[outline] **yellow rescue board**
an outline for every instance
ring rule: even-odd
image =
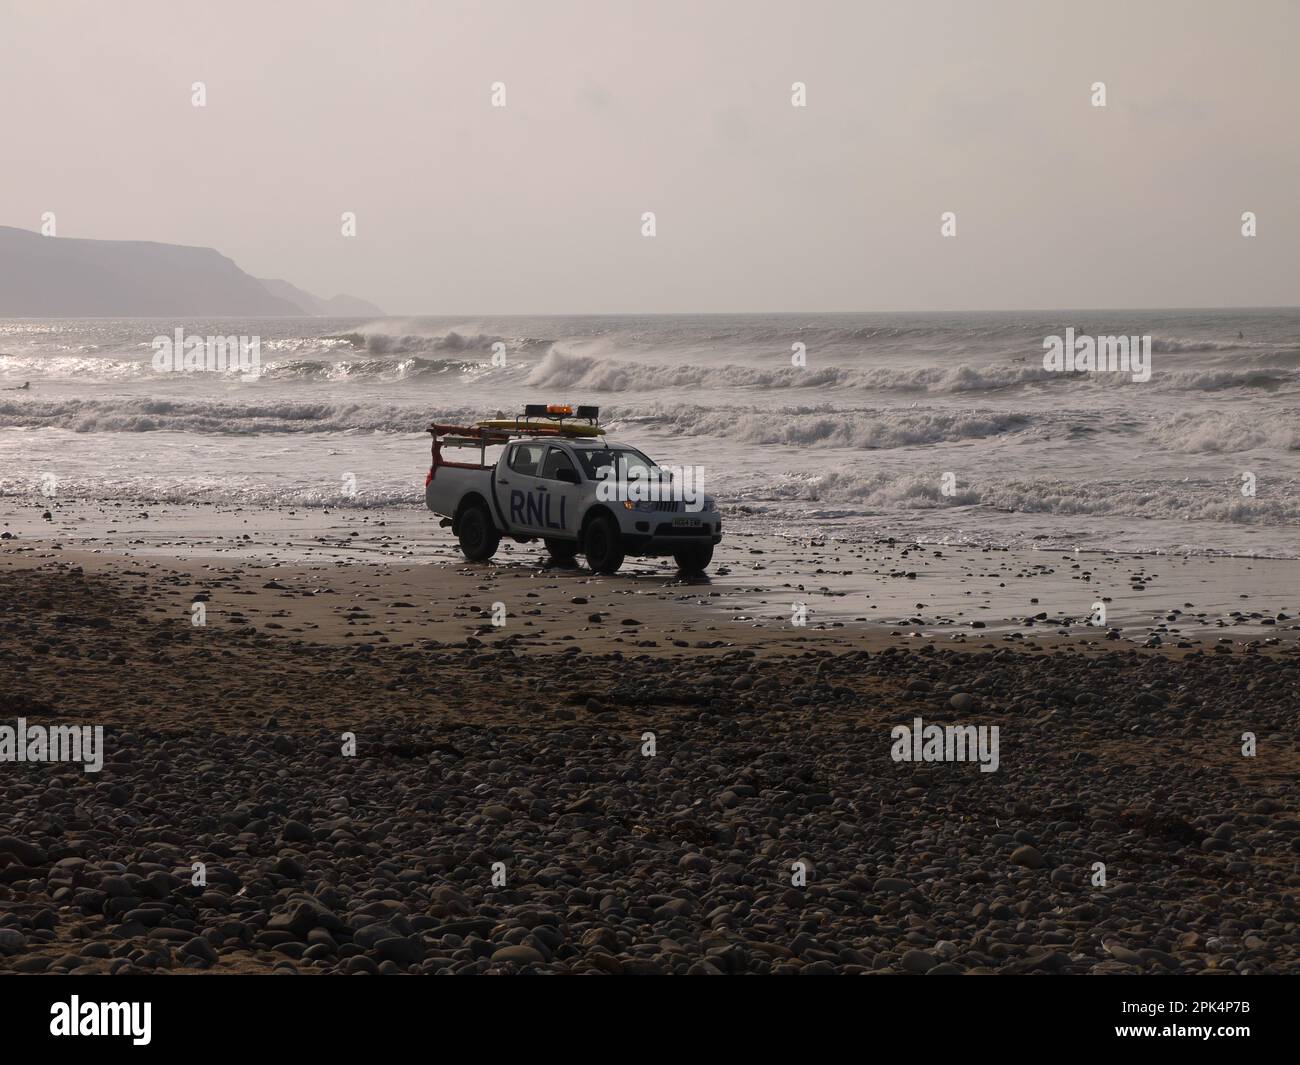
[[[606,434],[603,428],[583,423],[544,419],[489,419],[475,422],[475,426],[479,428],[506,430],[517,432],[546,432],[585,437],[593,437]]]

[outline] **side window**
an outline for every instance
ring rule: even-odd
[[[555,480],[559,471],[564,470],[574,471],[575,467],[566,452],[557,447],[551,446],[548,452],[540,476],[545,479]]]
[[[545,450],[547,445],[540,443],[522,443],[515,445],[511,455],[510,464],[511,469],[523,475],[536,476]]]

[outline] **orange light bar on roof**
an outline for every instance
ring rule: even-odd
[[[573,412],[572,406],[566,405],[553,404],[547,406],[547,413],[553,415],[572,416]]]

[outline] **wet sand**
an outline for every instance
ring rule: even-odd
[[[111,576],[130,558],[139,571],[158,579],[156,592],[175,616],[189,618],[194,597],[205,594],[210,624],[252,624],[314,640],[461,641],[467,638],[510,638],[521,646],[548,648],[577,639],[584,648],[751,646],[776,649],[882,647],[895,642],[954,642],[976,647],[1020,642],[1041,646],[1129,643],[1169,649],[1291,645],[1300,637],[1300,563],[1294,560],[1101,553],[1023,552],[923,545],[888,539],[865,543],[727,533],[707,580],[683,580],[668,559],[632,560],[613,578],[551,564],[540,545],[505,543],[491,564],[465,564],[450,533],[421,511],[245,511],[205,506],[68,504],[35,501],[0,511],[0,564],[36,565],[58,560]]]

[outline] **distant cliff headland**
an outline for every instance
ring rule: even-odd
[[[0,317],[231,317],[293,316],[382,317],[384,311],[370,302],[343,294],[322,300],[283,280],[254,278],[214,249],[140,241],[114,241],[50,237],[18,228],[0,227]]]

